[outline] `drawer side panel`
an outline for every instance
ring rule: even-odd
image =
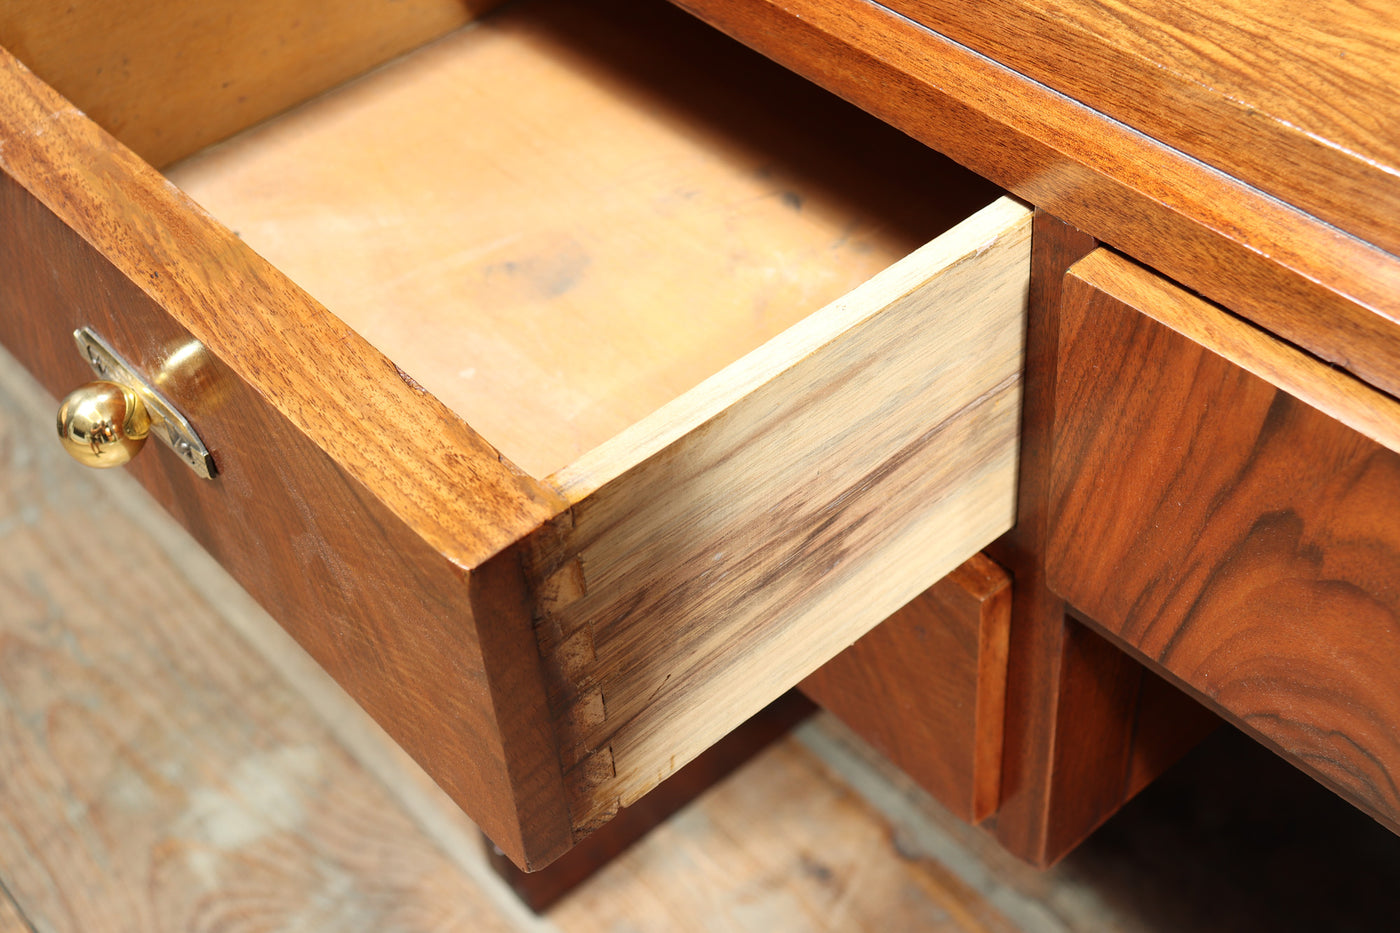
[[[60,5],[44,0],[9,0],[0,7],[0,43],[137,153],[159,166],[168,164],[311,97],[468,22],[500,0],[203,0],[195,4],[181,0],[74,0]]]
[[[1003,200],[661,411],[664,418],[688,426],[677,438],[641,425],[636,433],[648,456],[599,486],[535,542],[533,577],[538,582],[537,632],[548,667],[576,827],[587,828],[635,799],[1012,526],[1029,251],[1029,212]],[[767,376],[756,377],[754,359],[766,360]]]

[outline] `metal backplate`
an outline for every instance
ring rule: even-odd
[[[100,379],[128,386],[139,394],[151,417],[150,433],[172,449],[180,459],[202,478],[211,479],[217,474],[212,456],[186,418],[177,410],[141,375],[118,354],[97,334],[88,327],[81,327],[73,333],[81,352]]]

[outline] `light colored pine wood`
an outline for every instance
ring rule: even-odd
[[[155,165],[166,164],[251,125],[463,24],[498,0],[206,0],[71,0],[58,7],[48,0],[9,0],[0,6],[0,43],[102,126]]]
[[[819,112],[845,106],[814,95],[760,63],[737,56],[703,25],[615,4],[587,8],[541,1],[518,4],[364,79],[171,169],[169,177],[535,477],[552,473],[908,253],[942,228],[934,199],[915,234],[899,206],[898,180],[914,175],[878,149],[847,150],[840,137],[850,118],[824,122]],[[873,183],[870,165],[878,158],[889,177]]]
[[[576,826],[586,827],[636,798],[1010,527],[1013,523],[1022,349],[1028,276],[1030,213],[1004,198],[552,478],[575,507],[536,538],[532,574],[538,582],[539,641],[547,662]]]
[[[6,890],[0,887],[0,933],[34,933],[34,928],[24,917]]]

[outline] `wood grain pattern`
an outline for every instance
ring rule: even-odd
[[[123,857],[101,861],[93,874],[61,873],[31,898],[28,887],[11,891],[45,933],[307,930],[316,933],[584,933],[601,927],[702,933],[720,922],[736,933],[808,933],[817,917],[839,929],[926,929],[976,933],[1009,929],[1000,912],[1015,916],[1036,910],[1036,887],[1010,889],[1003,877],[963,877],[968,858],[909,851],[908,834],[927,833],[932,815],[888,815],[870,804],[882,785],[872,772],[834,774],[823,759],[792,738],[774,755],[762,755],[671,823],[654,845],[645,841],[548,917],[532,918],[490,874],[471,823],[266,615],[120,470],[98,473],[72,465],[52,443],[52,402],[0,351],[0,635],[0,710],[13,696],[12,688],[62,670],[47,683],[53,717],[0,715],[30,734],[68,737],[56,746],[69,790],[88,804],[49,808],[18,792],[18,775],[56,772],[41,742],[34,757],[5,758],[0,816],[0,931],[31,933],[6,927],[5,885],[40,864],[15,852],[14,826],[29,827],[28,843],[52,863],[66,852],[119,847]],[[74,585],[76,568],[64,563],[75,539],[133,560],[106,563],[125,591],[169,595],[153,605],[131,600],[88,617],[93,595]],[[227,804],[198,811],[212,819],[170,828],[163,815],[182,816],[181,797]],[[178,873],[188,855],[223,869],[211,888]],[[271,831],[234,849],[202,843],[273,824]],[[142,885],[142,865],[166,865],[158,885]],[[125,715],[128,727],[106,733],[87,728]],[[195,895],[204,909],[191,921],[185,911]],[[94,538],[92,515],[106,519]],[[100,692],[106,708],[89,703]]]
[[[1400,252],[1400,233],[1392,220],[1400,208],[1400,141],[1393,129],[1400,121],[1400,103],[1393,92],[1395,74],[1400,73],[1400,16],[1391,4],[1303,0],[1262,4],[1248,0],[1185,2],[1178,0],[1064,0],[968,4],[931,0],[890,0],[885,5],[1095,109],[1392,252]]]
[[[93,126],[9,57],[0,56],[0,230],[0,299],[15,312],[0,315],[0,336],[56,395],[91,378],[72,346],[72,328],[91,323],[134,363],[152,373],[196,340],[200,365],[176,374],[165,389],[210,443],[221,473],[217,482],[202,481],[159,448],[144,453],[131,468],[146,486],[443,785],[513,855],[524,861],[548,859],[570,843],[549,721],[518,574],[507,561],[471,570],[554,512],[556,500],[508,465],[455,416],[397,374],[395,367],[293,286],[128,151]]]
[[[6,230],[24,232],[6,241],[6,297],[26,312],[4,322],[4,336],[57,394],[85,377],[66,336],[77,323],[93,324],[140,367],[153,372],[195,342],[203,363],[167,386],[212,445],[222,473],[217,484],[200,484],[158,453],[134,468],[156,495],[426,767],[515,860],[538,866],[570,842],[551,715],[545,704],[515,544],[561,508],[564,501],[522,474],[408,376],[20,66],[8,57],[0,81]],[[767,696],[690,742],[667,771],[772,697]],[[1014,420],[1014,385],[983,409]],[[788,671],[761,688],[778,692],[806,672]],[[622,448],[613,446],[580,475],[592,475]],[[818,644],[807,670],[838,647]]]
[[[345,933],[373,930],[505,933],[517,929],[514,913],[450,859],[405,813],[388,791],[345,752],[294,689],[230,626],[215,594],[202,591],[153,534],[131,521],[116,497],[142,494],[126,477],[94,474],[70,462],[52,443],[49,401],[37,412],[40,393],[8,358],[0,362],[0,701],[0,928],[9,933],[157,933],[214,929],[240,933],[274,929]]]
[[[7,890],[0,883],[0,933],[34,933],[35,928],[22,913]]]
[[[931,933],[1007,933],[1028,928],[1003,914],[1004,889],[988,897],[955,871],[917,852],[911,857],[887,826],[869,825],[870,804],[836,780],[795,740],[781,741],[755,764],[668,822],[550,912],[550,920],[569,933],[612,933],[617,930],[670,931],[754,930],[835,933],[856,930],[916,930]],[[732,896],[715,896],[718,879],[735,879]]]
[[[800,688],[916,780],[920,786],[963,819],[980,823],[999,805],[1007,659],[1011,604],[1011,580],[1001,568],[979,553],[805,679]]]
[[[41,0],[10,0],[0,7],[0,43],[104,128],[151,163],[161,166],[198,150],[468,22],[500,0],[217,0],[211,2],[75,0],[59,5]]]
[[[1071,670],[1064,665],[1065,641],[1077,633],[1066,627],[1063,602],[1044,585],[1043,550],[1048,528],[1048,501],[1060,292],[1064,271],[1097,245],[1091,236],[1038,209],[1033,220],[1016,526],[991,546],[988,553],[1013,576],[1000,806],[994,827],[998,838],[1009,850],[1035,864],[1048,864],[1063,854],[1065,831],[1054,832],[1050,826],[1064,827],[1063,810],[1055,801],[1063,794],[1055,763],[1059,747],[1085,738],[1085,747],[1074,754],[1092,756],[1097,749],[1112,757],[1122,731],[1115,729],[1108,735],[1091,735],[1082,730],[1060,729],[1063,694],[1080,679],[1100,672]],[[1074,827],[1067,835],[1079,837],[1089,827]],[[1096,774],[1111,774],[1111,768],[1098,768]]]
[[[1046,586],[1044,568],[1045,543],[1050,532],[1050,480],[1062,283],[1065,270],[1095,247],[1093,238],[1039,210],[1032,227],[1032,259],[1016,526],[987,549],[1013,576],[1000,808],[991,824],[1000,843],[1017,856],[1042,867],[1057,862],[1139,790],[1214,727],[1210,716],[1202,716],[1198,705],[1174,691],[1163,692],[1159,681],[1086,628],[1067,620],[1064,602]]]
[[[576,826],[589,826],[634,799],[962,562],[1012,523],[1030,212],[1004,198],[579,461],[554,479],[574,508],[534,539],[531,557],[541,652],[546,659]]]
[[[686,7],[730,34],[878,116],[1016,194],[1325,359],[1396,395],[1400,392],[1400,259],[1216,170],[876,4],[860,0],[760,0],[739,5],[724,0],[678,0]]]
[[[663,3],[531,1],[511,8],[167,172],[171,179],[534,477],[549,475],[907,254],[997,197],[994,187]]]
[[[489,865],[530,909],[539,913],[559,902],[623,854],[626,850],[751,761],[818,709],[798,691],[790,691],[728,734],[631,806],[620,810],[616,816],[546,868],[535,872],[522,872],[488,840],[483,840]]]
[[[1280,343],[1262,340],[1254,329],[1117,256],[1098,252],[1076,266],[1066,284],[1054,477],[1055,522],[1047,559],[1051,585],[1087,617],[1300,766],[1389,825],[1399,830],[1400,692],[1394,673],[1400,656],[1400,526],[1393,520],[1400,487],[1400,458],[1393,434],[1376,442],[1348,424],[1350,405],[1333,409],[1341,421],[1308,404],[1312,398],[1357,398],[1353,379]],[[1365,389],[1357,423],[1400,422],[1400,403]],[[1276,374],[1280,386],[1252,371]]]

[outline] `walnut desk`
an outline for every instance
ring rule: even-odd
[[[1399,370],[1395,17],[1338,4],[1055,3],[826,0],[683,0],[694,19],[659,1],[455,0],[150,3],[7,4],[0,23],[0,337],[58,397],[93,378],[127,387],[73,401],[66,422],[78,454],[110,464],[158,437],[128,468],[523,867],[544,866],[793,685],[869,721],[868,684],[920,683],[950,745],[931,784],[1027,860],[1053,862],[1180,752],[1199,731],[1181,687],[1395,828],[1400,709],[1396,488]],[[924,666],[885,618],[942,638]]]

